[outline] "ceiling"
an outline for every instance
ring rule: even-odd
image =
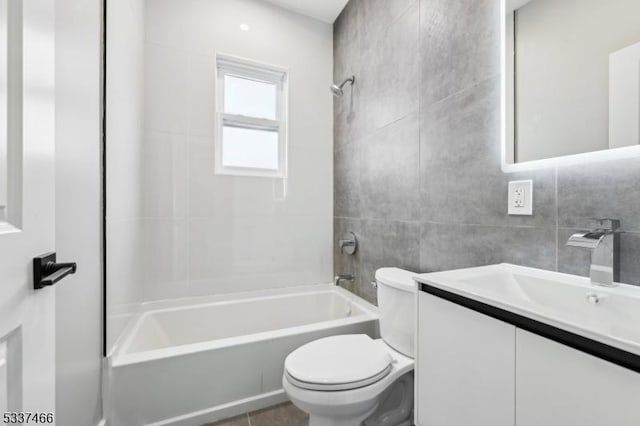
[[[333,23],[348,1],[349,0],[266,0],[269,2],[279,6],[299,13],[328,23]]]

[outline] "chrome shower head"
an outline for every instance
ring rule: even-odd
[[[349,82],[352,86],[355,82],[355,76],[351,76],[343,81],[340,85],[333,84],[330,88],[334,96],[339,97],[343,95],[344,93],[343,87]]]

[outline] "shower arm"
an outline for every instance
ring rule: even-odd
[[[346,84],[349,83],[354,84],[355,82],[355,76],[351,76],[343,81],[339,86],[340,89],[343,89]]]

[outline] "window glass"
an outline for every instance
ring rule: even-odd
[[[287,123],[287,71],[280,67],[258,63],[249,60],[217,54],[217,81],[216,91],[218,98],[216,104],[215,173],[220,174],[228,174],[242,176],[286,177]]]
[[[230,126],[223,126],[222,165],[225,167],[237,167],[261,169],[278,170],[279,166],[278,133],[273,131],[234,127]]]
[[[262,82],[244,78],[228,75],[224,75],[224,113],[264,119],[275,120],[277,113],[277,88],[275,84]]]

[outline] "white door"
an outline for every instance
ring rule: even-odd
[[[0,158],[0,236],[0,417],[7,412],[21,412],[46,413],[55,411],[55,292],[52,286],[34,291],[32,273],[32,258],[54,250],[54,6],[54,0],[0,0]],[[37,424],[33,419],[15,420],[0,418],[0,423],[20,423]],[[39,417],[38,423],[52,423],[51,418]]]

